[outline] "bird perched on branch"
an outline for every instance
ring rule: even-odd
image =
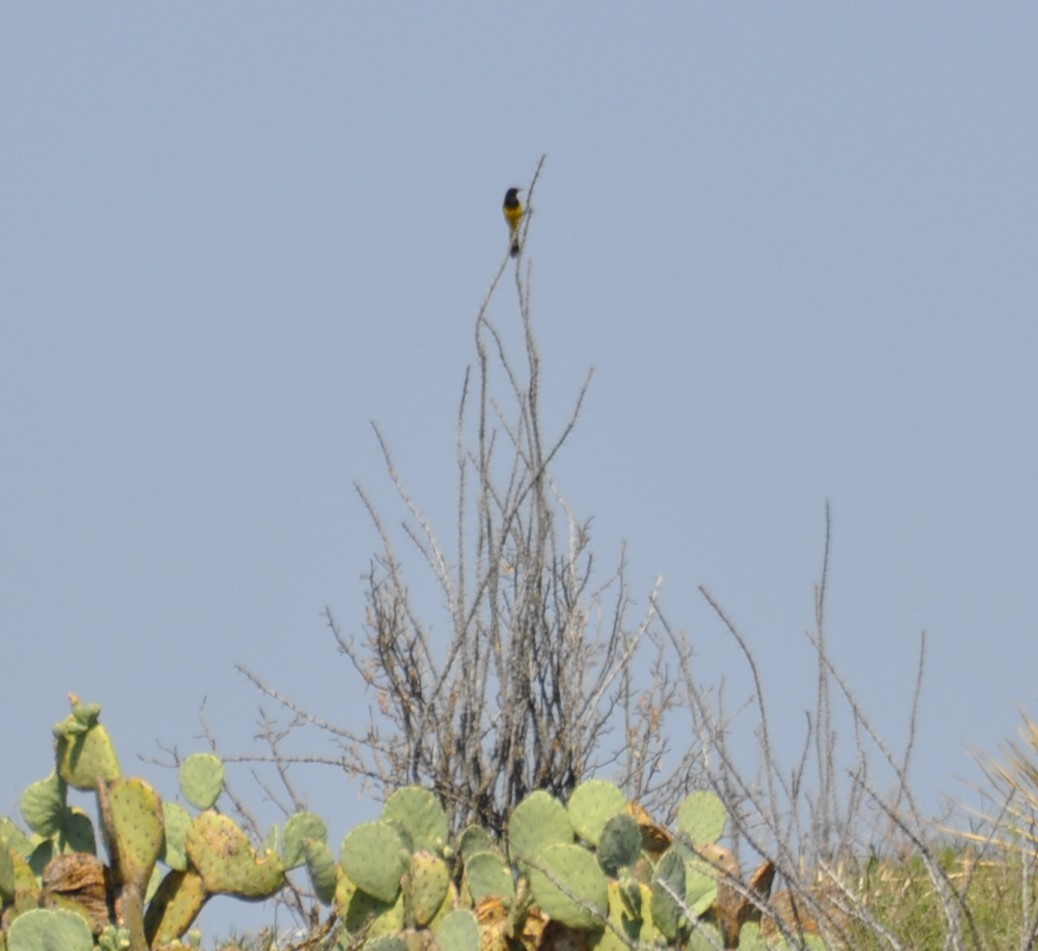
[[[518,197],[520,189],[513,187],[507,190],[503,204],[503,213],[510,230],[511,240],[511,247],[510,252],[513,257],[517,256],[520,250],[519,235],[519,229],[524,213],[523,207]]]

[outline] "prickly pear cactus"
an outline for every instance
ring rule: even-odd
[[[286,882],[284,865],[276,853],[268,851],[258,855],[243,831],[228,817],[209,810],[197,816],[192,822],[186,836],[186,852],[193,866],[197,869],[208,892],[228,894],[251,901],[269,898],[278,892]]]
[[[410,951],[408,942],[405,937],[397,935],[383,935],[372,938],[364,944],[364,951]]]
[[[616,877],[620,868],[633,866],[641,856],[641,832],[637,823],[631,816],[624,812],[611,817],[603,826],[597,844],[597,853],[599,864],[607,875]]]
[[[603,780],[593,779],[580,784],[573,792],[566,807],[571,826],[581,839],[595,846],[599,844],[601,834],[607,822],[615,816],[624,812],[627,804],[627,798],[615,784]]]
[[[190,804],[201,810],[212,809],[223,789],[224,773],[222,761],[213,753],[199,753],[187,757],[181,765],[179,772],[179,784],[181,792]]]
[[[340,855],[340,863],[347,877],[360,889],[381,902],[393,903],[399,894],[401,879],[409,863],[409,850],[399,830],[394,825],[384,821],[379,821],[358,826],[344,838]]]
[[[446,845],[449,830],[447,817],[439,801],[433,793],[415,786],[399,789],[386,801],[382,815],[383,821],[395,821],[405,828],[411,840],[411,847],[416,851],[426,850],[441,856]]]
[[[530,863],[529,880],[534,901],[550,919],[577,930],[601,930],[608,915],[608,891],[606,878],[593,855],[585,849],[575,844],[556,844],[541,850]]]
[[[462,833],[459,840],[458,850],[462,856],[463,860],[467,860],[469,856],[479,852],[492,851],[496,848],[496,843],[492,836],[479,825],[469,825]]]
[[[161,859],[169,868],[181,871],[187,871],[188,863],[186,852],[186,835],[191,822],[191,816],[180,804],[164,802],[163,807],[164,843]]]
[[[147,886],[162,847],[163,834],[161,802],[155,790],[141,779],[117,779],[109,783],[99,777],[96,791],[104,836],[112,867],[114,916],[116,923],[127,928],[131,934],[133,951],[144,950],[144,917]]]
[[[330,905],[334,899],[337,881],[337,866],[330,850],[326,844],[315,839],[305,839],[303,845],[303,849],[308,875],[315,894],[319,901],[326,905]]]
[[[139,778],[113,780],[109,785],[101,780],[97,790],[106,842],[112,862],[113,875],[118,884],[133,883],[144,891],[156,862],[162,850],[164,833],[162,805],[158,795],[152,787]]]
[[[437,943],[441,949],[453,951],[481,951],[481,939],[479,923],[474,913],[466,909],[456,909],[447,915],[434,926],[433,930]]]
[[[716,877],[708,872],[705,867],[694,862],[686,864],[685,902],[692,915],[697,918],[705,914],[716,902],[718,894],[718,882]]]
[[[20,804],[22,815],[30,829],[41,837],[48,838],[58,834],[67,821],[67,785],[55,770],[46,779],[37,781],[28,786],[22,796]]]
[[[552,845],[572,843],[574,835],[565,807],[545,791],[538,790],[527,797],[513,811],[508,822],[509,850],[513,859],[522,862],[532,860],[544,849]]]
[[[697,921],[696,926],[689,937],[687,945],[687,951],[714,951],[725,946],[721,933],[712,923]]]
[[[727,811],[722,801],[713,792],[700,791],[689,794],[679,806],[677,824],[680,831],[685,834],[694,846],[698,846],[716,843],[723,833],[727,818]]]
[[[407,897],[410,916],[416,926],[425,927],[430,923],[444,905],[450,883],[450,872],[443,859],[426,850],[422,850],[411,856],[407,877]]]
[[[730,852],[717,843],[727,819],[723,803],[710,793],[694,793],[679,805],[677,837],[656,824],[614,785],[597,779],[580,784],[565,805],[543,791],[533,793],[512,812],[504,841],[473,825],[450,843],[448,819],[438,799],[430,791],[406,786],[387,800],[380,820],[357,827],[343,839],[338,863],[328,846],[326,822],[308,811],[291,816],[282,828],[274,826],[258,849],[232,819],[211,809],[223,790],[223,763],[210,752],[186,758],[179,775],[183,799],[203,811],[193,817],[182,805],[164,803],[143,779],[122,779],[112,743],[98,719],[100,708],[73,699],[72,715],[56,727],[55,773],[25,790],[21,806],[31,837],[0,816],[0,951],[173,951],[212,895],[225,894],[252,901],[271,897],[286,884],[288,870],[306,868],[314,896],[334,909],[323,928],[342,928],[337,947],[380,951],[488,951],[514,947],[623,949],[635,947],[715,948],[731,935],[718,893],[718,880],[732,888]],[[93,826],[83,810],[68,805],[68,788],[95,789],[111,869],[96,856]],[[747,948],[762,946],[760,930],[748,925],[741,936]]]
[[[289,869],[294,868],[306,861],[305,844],[308,839],[322,843],[327,843],[327,825],[321,818],[310,812],[300,812],[291,816],[285,825],[282,835],[282,857],[285,867]]]
[[[512,871],[497,851],[483,851],[471,854],[464,860],[464,886],[474,906],[489,898],[497,898],[510,906],[515,896],[515,883]]]
[[[35,909],[24,913],[14,920],[7,934],[7,951],[92,951],[94,945],[93,936],[89,927],[81,916],[70,911],[43,909]]]
[[[69,698],[73,712],[62,722],[54,726],[52,731],[56,739],[57,770],[63,780],[73,787],[83,790],[94,790],[99,780],[112,781],[121,776],[121,771],[111,738],[104,726],[99,723],[100,706],[96,704],[82,704],[76,695],[70,694]]]
[[[672,847],[662,856],[657,864],[651,888],[650,910],[653,919],[662,934],[670,941],[678,941],[687,931],[689,923],[681,907],[686,893],[686,870],[684,853],[679,849]]]
[[[198,872],[194,870],[181,871],[173,869],[166,874],[148,905],[144,920],[144,930],[149,946],[165,944],[179,938],[186,933],[193,923],[209,896]]]

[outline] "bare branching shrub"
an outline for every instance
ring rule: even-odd
[[[820,935],[828,948],[929,948],[1030,947],[1036,931],[1030,919],[1005,925],[1013,944],[989,944],[990,922],[977,923],[991,908],[990,893],[1005,884],[971,858],[947,849],[946,828],[922,810],[908,778],[916,736],[926,650],[925,634],[920,637],[915,689],[909,706],[907,739],[903,750],[897,754],[882,737],[830,656],[826,626],[826,593],[830,559],[831,517],[827,506],[824,557],[815,596],[815,627],[806,633],[817,664],[814,709],[807,712],[800,757],[790,768],[776,753],[764,677],[747,638],[708,589],[699,590],[742,653],[753,685],[751,703],[735,716],[725,709],[720,692],[708,690],[696,680],[689,641],[660,614],[674,656],[679,658],[681,698],[703,758],[697,765],[701,781],[721,795],[732,818],[733,849],[744,858],[766,856],[775,865],[785,890],[766,903],[740,880],[729,883],[764,915],[766,931],[777,932],[798,948],[807,934]],[[746,769],[730,743],[736,722],[745,734],[747,716],[752,717],[759,758],[755,769]],[[1012,768],[996,773],[1018,793],[1038,772],[1017,749]],[[1016,841],[1025,840],[1034,827],[1021,821],[1013,830]],[[1033,875],[1024,869],[1019,884],[1026,893],[1033,887]],[[852,738],[851,744],[838,742],[838,722]],[[1022,817],[1027,813],[1003,807],[1000,816]],[[1038,729],[1026,733],[1033,749],[1038,748]]]
[[[363,637],[356,637],[328,612],[329,627],[340,648],[377,702],[371,719],[360,728],[329,724],[285,697],[251,671],[244,671],[262,691],[289,710],[297,723],[314,727],[338,745],[342,769],[373,782],[382,794],[412,782],[437,791],[459,826],[475,820],[500,831],[510,810],[532,790],[544,789],[565,799],[581,778],[604,770],[636,798],[650,799],[667,785],[657,769],[667,748],[663,723],[677,696],[664,675],[665,643],[655,631],[655,597],[644,615],[634,619],[622,558],[607,578],[597,581],[588,525],[570,511],[551,477],[550,466],[574,429],[590,379],[589,373],[558,433],[547,435],[540,403],[541,370],[529,305],[529,275],[520,256],[515,269],[517,311],[512,334],[501,332],[488,312],[509,262],[504,260],[475,321],[476,363],[465,373],[457,419],[457,523],[450,536],[437,534],[396,468],[385,436],[375,429],[387,472],[407,515],[399,529],[385,519],[363,487],[357,488],[383,544],[368,573]],[[448,635],[434,635],[428,606],[417,603],[396,547],[402,542],[418,555],[446,608]],[[514,362],[504,342],[521,328],[521,365]]]

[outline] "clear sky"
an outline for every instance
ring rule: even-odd
[[[780,739],[795,746],[814,683],[808,644],[827,499],[834,513],[829,635],[836,660],[893,744],[903,741],[919,631],[931,638],[914,779],[926,802],[965,792],[970,743],[992,752],[1017,730],[1017,704],[1035,711],[1038,611],[1038,331],[1038,122],[1038,10],[1033,3],[691,4],[290,4],[253,1],[204,4],[6,2],[0,8],[0,594],[5,726],[0,733],[0,812],[15,812],[20,789],[50,769],[49,726],[67,713],[66,691],[100,701],[129,771],[160,742],[195,750],[199,705],[228,753],[249,747],[259,697],[232,668],[240,660],[313,708],[343,721],[364,715],[369,701],[326,633],[321,610],[330,604],[347,631],[360,632],[364,572],[377,542],[352,482],[391,502],[369,421],[379,421],[416,496],[448,538],[453,528],[455,413],[476,311],[507,246],[499,205],[506,186],[525,184],[546,152],[528,247],[549,425],[561,423],[588,367],[596,370],[583,419],[555,473],[571,505],[593,521],[601,563],[627,542],[634,588],[645,593],[662,573],[667,614],[698,644],[705,676],[728,677],[734,702],[745,684],[736,655],[696,590],[704,583],[729,611],[761,658]],[[376,808],[339,776],[315,772],[299,782],[340,834]],[[492,311],[502,325],[517,317],[506,287]]]

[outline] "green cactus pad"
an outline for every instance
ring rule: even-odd
[[[336,864],[331,852],[326,843],[315,839],[304,839],[303,844],[303,850],[309,877],[314,891],[319,901],[326,905],[330,904],[334,899],[337,879]]]
[[[327,843],[327,826],[321,818],[311,812],[299,812],[290,817],[283,830],[281,851],[284,864],[287,869],[295,868],[306,861],[304,842],[308,839],[323,843]]]
[[[186,757],[179,770],[179,784],[181,792],[192,805],[201,810],[211,809],[222,791],[224,782],[224,771],[222,761],[213,753],[199,753]]]
[[[200,875],[194,870],[183,871],[171,870],[163,879],[150,902],[144,920],[144,928],[149,946],[166,944],[182,937],[191,926],[207,900],[208,894]]]
[[[578,836],[585,841],[597,846],[605,823],[614,816],[625,812],[627,801],[621,790],[614,784],[605,780],[593,779],[580,784],[573,792],[566,807],[570,823]]]
[[[427,850],[421,850],[411,856],[407,875],[408,879],[407,895],[410,915],[417,927],[425,927],[430,923],[442,906],[450,883],[450,873],[445,861]]]
[[[498,852],[494,851],[476,852],[469,856],[464,863],[464,880],[474,906],[488,898],[495,897],[500,899],[509,906],[515,898],[515,884],[512,871]]]
[[[64,910],[36,909],[26,912],[14,920],[7,934],[7,951],[92,951],[94,943],[90,928],[80,915]]]
[[[651,897],[650,888],[631,878],[629,890],[619,881],[609,881],[609,921],[623,934],[623,939],[611,928],[606,928],[601,935],[593,939],[593,947],[598,951],[629,951],[632,946],[647,948],[666,945],[666,941],[655,926],[648,911]]]
[[[624,867],[619,870],[615,883],[617,890],[617,896],[622,902],[626,913],[636,919],[640,919],[647,907],[644,900],[648,887],[637,879],[630,868]],[[612,910],[613,893],[612,888],[614,883],[610,882],[610,898]]]
[[[56,772],[52,772],[47,778],[33,783],[27,787],[21,798],[20,804],[23,817],[32,831],[45,838],[57,835],[67,820],[67,785]]]
[[[382,815],[383,820],[399,822],[407,831],[411,839],[412,847],[415,851],[427,850],[442,856],[449,832],[447,816],[436,796],[429,791],[417,786],[400,788],[386,801]]]
[[[717,898],[718,886],[716,876],[705,868],[702,863],[692,862],[686,862],[686,878],[685,901],[693,916],[698,917],[704,914],[713,905]]]
[[[186,834],[192,820],[191,816],[183,807],[176,803],[163,802],[163,817],[165,834],[162,860],[172,869],[183,871],[187,870],[188,864],[185,848]]]
[[[739,951],[766,951],[768,945],[762,933],[758,924],[753,922],[747,922],[740,927],[739,934]],[[783,940],[782,945],[786,945]]]
[[[401,878],[407,869],[409,860],[409,850],[399,830],[392,823],[380,821],[359,825],[347,835],[341,847],[340,862],[345,873],[358,888],[382,902],[393,903],[399,891]]]
[[[469,909],[454,909],[433,927],[433,932],[440,949],[454,951],[480,951],[481,942],[479,925],[475,915]]]
[[[716,843],[722,834],[727,820],[727,811],[722,801],[712,792],[700,791],[689,794],[678,807],[677,826],[689,839],[693,845],[698,846]]]
[[[200,874],[207,890],[212,893],[230,894],[248,900],[261,900],[276,894],[285,884],[285,870],[280,858],[276,853],[268,851],[259,856],[245,834],[229,817],[207,810],[194,818],[186,835],[186,850],[188,857]]]
[[[718,928],[711,923],[697,922],[695,929],[690,935],[686,947],[688,951],[716,951],[724,946],[723,938]],[[742,951],[742,945],[740,941],[740,951]]]
[[[615,877],[619,868],[634,865],[641,855],[641,832],[637,822],[629,814],[621,813],[611,817],[603,827],[597,845],[597,855],[599,863],[608,876]]]
[[[404,926],[405,914],[403,893],[399,895],[395,902],[391,903],[382,902],[356,887],[343,876],[338,883],[336,891],[336,907],[348,933],[355,934],[366,928],[370,937],[401,931]]]
[[[0,905],[13,903],[15,895],[15,883],[14,862],[10,851],[6,846],[0,845]]]
[[[30,862],[32,852],[29,858],[25,858],[17,852],[8,848],[7,853],[11,860],[14,882],[14,901],[19,911],[26,907],[36,907],[41,896],[40,882],[45,863],[41,864],[37,870]]]
[[[66,820],[59,833],[59,846],[62,851],[82,852],[96,854],[97,849],[93,825],[88,815],[81,808],[73,807],[66,811]]]
[[[34,846],[32,842],[17,825],[5,816],[0,818],[0,846],[5,846],[25,858],[30,855]]]
[[[576,930],[601,930],[608,915],[608,896],[607,881],[594,856],[585,849],[574,844],[557,844],[540,851],[529,872],[529,879],[534,901],[549,918]]]
[[[110,784],[100,783],[97,790],[106,842],[111,857],[113,877],[118,884],[132,883],[143,895],[153,868],[162,850],[163,840],[163,814],[159,796],[153,788],[140,778],[113,780]]]
[[[656,867],[651,888],[650,912],[654,921],[662,934],[670,941],[675,941],[687,930],[688,922],[682,907],[682,899],[686,892],[686,864],[682,851],[671,847],[661,857]]]
[[[475,824],[467,827],[462,833],[459,840],[459,850],[462,856],[463,860],[467,860],[469,856],[480,852],[495,851],[496,843],[490,834],[480,826]]]
[[[533,861],[541,851],[549,846],[573,843],[573,831],[564,806],[546,792],[539,789],[522,801],[511,814],[508,822],[509,850],[514,859],[523,862]]]
[[[54,857],[56,853],[55,842],[53,839],[44,839],[39,841],[28,858],[27,861],[35,877],[39,878],[42,874],[45,867]]]
[[[58,771],[64,781],[79,790],[95,790],[99,778],[109,782],[121,777],[121,769],[110,737],[105,727],[98,722],[100,707],[95,704],[81,704],[77,698],[70,694],[73,712],[65,720],[53,727]]]
[[[409,951],[408,942],[404,937],[395,935],[384,935],[372,938],[365,943],[364,947],[364,951]]]

